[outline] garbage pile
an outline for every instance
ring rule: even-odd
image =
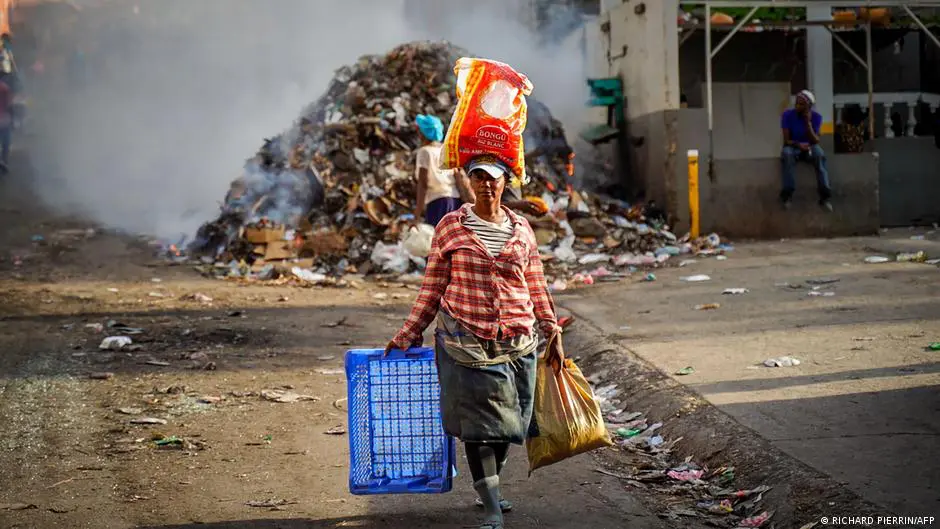
[[[324,95],[307,108],[289,131],[265,141],[258,154],[246,162],[244,174],[233,182],[217,219],[203,225],[188,246],[181,242],[165,248],[174,260],[200,259],[213,275],[228,278],[273,280],[304,276],[308,282],[334,284],[346,274],[404,274],[423,270],[426,254],[413,248],[427,248],[427,241],[404,240],[430,236],[425,230],[412,231],[416,198],[413,151],[423,144],[414,122],[419,113],[449,118],[456,104],[454,62],[469,53],[446,42],[412,42],[397,47],[384,56],[366,56],[338,70]],[[674,255],[719,250],[717,235],[698,241],[683,241],[668,231],[655,207],[632,207],[619,201],[572,190],[568,182],[573,170],[573,152],[564,137],[564,131],[544,105],[530,98],[532,109],[525,135],[527,172],[531,180],[523,192],[529,207],[523,207],[539,238],[549,276],[556,289],[567,288],[570,279],[582,283],[623,278],[634,267],[660,265]]]
[[[631,412],[622,407],[617,384],[604,384],[596,374],[590,378],[607,424],[618,446],[641,457],[645,463],[629,475],[598,469],[598,472],[623,480],[636,487],[652,490],[674,497],[664,517],[678,522],[692,518],[700,519],[710,526],[730,528],[756,528],[768,526],[774,512],[762,508],[763,495],[772,489],[764,484],[751,489],[734,488],[735,470],[731,465],[711,469],[696,463],[689,457],[678,463],[673,456],[674,448],[681,439],[666,442],[659,432],[664,423],[650,421],[640,412]]]

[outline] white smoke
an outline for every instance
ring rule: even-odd
[[[526,1],[476,2],[433,0],[431,8],[406,11],[405,0],[160,0],[136,1],[115,1],[108,20],[93,20],[77,41],[53,35],[53,44],[46,50],[47,74],[26,84],[34,91],[33,124],[36,135],[30,146],[37,191],[50,205],[66,212],[84,214],[110,227],[171,238],[193,233],[201,223],[214,217],[231,181],[240,174],[246,158],[254,154],[263,140],[287,129],[306,105],[320,97],[336,69],[366,54],[382,54],[403,41],[444,38],[479,55],[508,62],[527,74],[536,85],[535,93],[567,126],[569,138],[576,133],[586,96],[582,52],[575,47],[547,49],[523,23]],[[53,81],[57,54],[67,65],[73,51],[84,53],[84,85],[73,77]]]

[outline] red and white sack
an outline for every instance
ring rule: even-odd
[[[473,159],[482,155],[493,155],[510,168],[514,176],[524,184],[527,180],[525,169],[523,134],[527,120],[527,107],[526,98],[534,88],[528,78],[505,63],[480,58],[461,58],[457,62],[454,70],[457,76],[456,90],[458,101],[443,144],[441,162],[443,168],[452,169],[464,167]]]

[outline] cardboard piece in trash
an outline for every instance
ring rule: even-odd
[[[244,239],[253,244],[263,244],[281,241],[284,241],[286,234],[284,227],[267,227],[261,228],[253,227],[245,228]]]

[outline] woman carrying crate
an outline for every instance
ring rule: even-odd
[[[511,504],[500,496],[499,478],[511,445],[524,443],[532,417],[539,339],[536,326],[547,340],[549,359],[563,360],[561,341],[553,301],[548,291],[534,233],[528,222],[502,205],[501,198],[511,173],[508,167],[493,156],[475,158],[465,168],[477,201],[446,215],[436,227],[424,280],[411,314],[387,347],[386,354],[393,349],[404,349],[421,344],[424,330],[436,319],[435,350],[441,388],[441,410],[445,431],[464,442],[473,484],[485,513],[482,529],[503,529],[503,512],[511,510]]]

